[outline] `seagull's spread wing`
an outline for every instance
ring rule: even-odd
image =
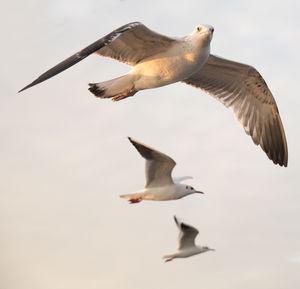
[[[184,223],[178,221],[176,217],[177,216],[174,216],[174,220],[180,231],[178,243],[178,249],[180,250],[193,247],[195,246],[195,239],[198,234],[199,233],[197,229],[191,226]]]
[[[122,34],[117,37],[106,46],[99,49],[96,53],[102,56],[106,56],[133,66],[143,60],[166,50],[177,40],[157,33],[149,29],[144,25],[142,23],[134,24],[134,27]]]
[[[288,152],[286,139],[284,130],[276,103],[267,85],[262,77],[256,69],[250,66],[210,55],[206,63],[201,70],[183,81],[186,83],[202,89],[210,94],[226,106],[231,108],[238,120],[244,128],[247,134],[251,136],[255,144],[259,144],[273,162],[282,166],[287,166],[288,160]]]
[[[130,141],[135,147],[138,151],[146,160],[145,170],[146,180],[146,187],[156,187],[171,184],[173,184],[173,179],[172,181],[171,173],[173,169],[176,164],[174,160],[168,156],[156,150],[137,141],[131,138],[129,138]]]
[[[176,41],[175,39],[167,37],[152,31],[139,22],[133,22],[120,27],[76,53],[44,73],[31,83],[19,91],[20,92],[26,89],[44,81],[67,69],[88,56],[93,53],[103,56],[109,57],[128,64],[130,65],[134,65],[140,61],[167,49],[172,43]]]

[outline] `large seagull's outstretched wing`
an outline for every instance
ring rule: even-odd
[[[227,107],[232,109],[236,117],[245,130],[252,138],[254,143],[261,146],[271,160],[276,164],[287,166],[288,160],[288,151],[286,137],[277,106],[272,94],[264,80],[257,70],[251,66],[227,60],[216,56],[210,55],[207,61],[201,70],[183,81],[183,82],[202,89],[210,94]]]
[[[139,22],[132,22],[121,27],[115,30],[66,59],[41,75],[35,80],[19,91],[20,92],[46,80],[65,70],[93,53],[103,56],[112,58],[130,65],[135,65],[140,61],[164,50],[175,42],[175,39],[162,35],[151,30],[141,23]]]

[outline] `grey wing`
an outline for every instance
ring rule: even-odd
[[[135,26],[118,37],[108,45],[100,49],[95,53],[102,56],[109,57],[127,64],[133,66],[145,59],[164,51],[168,50],[177,40],[163,35],[155,32],[151,30],[141,23]]]
[[[193,247],[195,246],[195,239],[199,232],[197,229],[191,226],[177,220],[176,216],[174,216],[174,220],[180,231],[178,241],[178,249],[180,250]]]
[[[31,83],[19,91],[20,92],[46,80],[65,70],[93,53],[96,53],[100,55],[110,57],[123,62],[133,65],[143,57],[146,57],[154,54],[168,46],[172,42],[175,40],[151,31],[140,22],[131,22],[115,30],[66,59],[41,75]]]
[[[176,183],[180,183],[185,180],[192,179],[194,178],[191,176],[183,176],[181,177],[177,177],[173,178],[173,181]]]
[[[174,183],[171,176],[173,168],[176,164],[174,160],[168,156],[140,142],[129,137],[130,142],[132,143],[141,155],[142,157],[146,159],[145,171],[146,179],[146,183],[145,187],[154,187],[166,185]]]
[[[262,77],[256,69],[250,66],[210,55],[206,63],[201,70],[182,82],[186,83],[202,89],[210,94],[226,106],[231,108],[235,115],[247,134],[251,136],[253,141],[256,145],[260,145],[270,159],[276,164],[283,166],[287,166],[288,160],[288,152],[287,143],[284,130],[276,103],[267,85]]]

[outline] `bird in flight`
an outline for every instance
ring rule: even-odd
[[[178,245],[178,252],[176,253],[164,256],[165,262],[171,261],[176,258],[184,258],[209,251],[215,251],[215,249],[212,249],[206,246],[199,246],[195,245],[195,239],[199,232],[197,229],[180,221],[179,222],[175,215],[174,219],[177,226],[179,230]]]
[[[131,70],[125,75],[103,82],[89,84],[89,90],[98,98],[110,98],[114,101],[118,101],[133,95],[141,90],[159,87],[174,83],[179,81],[201,89],[211,95],[226,106],[232,109],[235,116],[247,134],[251,136],[254,143],[260,146],[274,163],[286,167],[288,163],[288,152],[287,143],[283,126],[275,100],[265,81],[257,70],[252,66],[232,61],[210,54],[210,43],[215,29],[209,25],[197,25],[191,34],[178,38],[170,37],[154,32],[139,22],[132,22],[113,31],[55,66],[41,75],[35,80],[23,88],[19,92],[44,81],[65,70],[93,53],[105,57],[109,57],[132,66]]]
[[[173,169],[176,164],[174,160],[168,156],[134,139],[129,137],[129,140],[134,146],[141,155],[146,160],[145,167],[146,184],[144,189],[132,194],[121,195],[120,197],[123,198],[128,199],[130,203],[137,203],[143,200],[165,201],[170,200],[174,200],[179,199],[188,195],[198,193],[203,194],[203,192],[197,191],[192,187],[185,184],[175,183],[172,178],[171,174]],[[180,181],[191,177],[183,177],[177,180]]]

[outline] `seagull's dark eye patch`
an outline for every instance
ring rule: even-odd
[[[191,190],[194,190],[193,186],[192,188],[191,186]]]
[[[197,26],[197,30],[198,32],[202,29],[201,28],[200,26]]]

